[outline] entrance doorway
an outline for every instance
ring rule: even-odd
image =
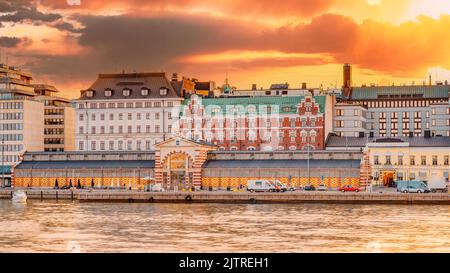
[[[192,165],[192,161],[188,155],[183,153],[175,153],[168,156],[164,162],[163,173],[163,187],[167,190],[187,190],[193,186],[192,171],[191,173]]]
[[[383,171],[383,185],[386,187],[394,187],[395,185],[394,179],[395,175],[395,171]]]

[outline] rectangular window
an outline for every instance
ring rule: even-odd
[[[399,154],[398,159],[398,165],[403,165],[403,156],[400,156]]]
[[[109,150],[112,150],[110,151],[114,150],[114,141],[110,141],[109,144]]]
[[[410,156],[410,165],[413,166],[415,165],[415,156]]]
[[[385,159],[386,159],[386,165],[391,165],[391,156],[387,155]]]
[[[421,165],[424,166],[426,165],[426,156],[421,156]]]
[[[81,141],[79,143],[79,150],[82,151],[84,150],[84,143],[85,142]]]
[[[444,159],[443,164],[445,165],[449,165],[449,157],[447,154],[445,157],[444,155]]]
[[[438,164],[438,157],[435,155],[433,155],[432,158],[432,164],[433,166],[437,166]]]

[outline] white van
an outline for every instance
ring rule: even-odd
[[[278,180],[250,180],[248,181],[247,182],[247,190],[251,192],[283,192],[287,191],[287,186],[282,183]]]

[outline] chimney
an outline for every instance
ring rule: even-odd
[[[345,64],[343,67],[343,94],[345,97],[349,97],[352,84],[352,69],[350,64]]]
[[[307,84],[308,83],[304,82],[302,84],[302,89],[307,89]]]
[[[252,84],[252,90],[257,90],[257,84]]]
[[[352,68],[350,64],[345,64],[343,67],[343,87],[346,88],[351,88],[352,84]]]
[[[431,87],[432,83],[431,74],[429,74],[429,84]]]

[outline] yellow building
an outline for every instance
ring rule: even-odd
[[[397,137],[395,138],[385,138],[377,139],[367,143],[367,149],[371,166],[373,179],[376,184],[393,185],[395,181],[402,180],[418,180],[427,181],[433,176],[444,177],[449,180],[450,166],[449,160],[450,154],[450,137]]]

